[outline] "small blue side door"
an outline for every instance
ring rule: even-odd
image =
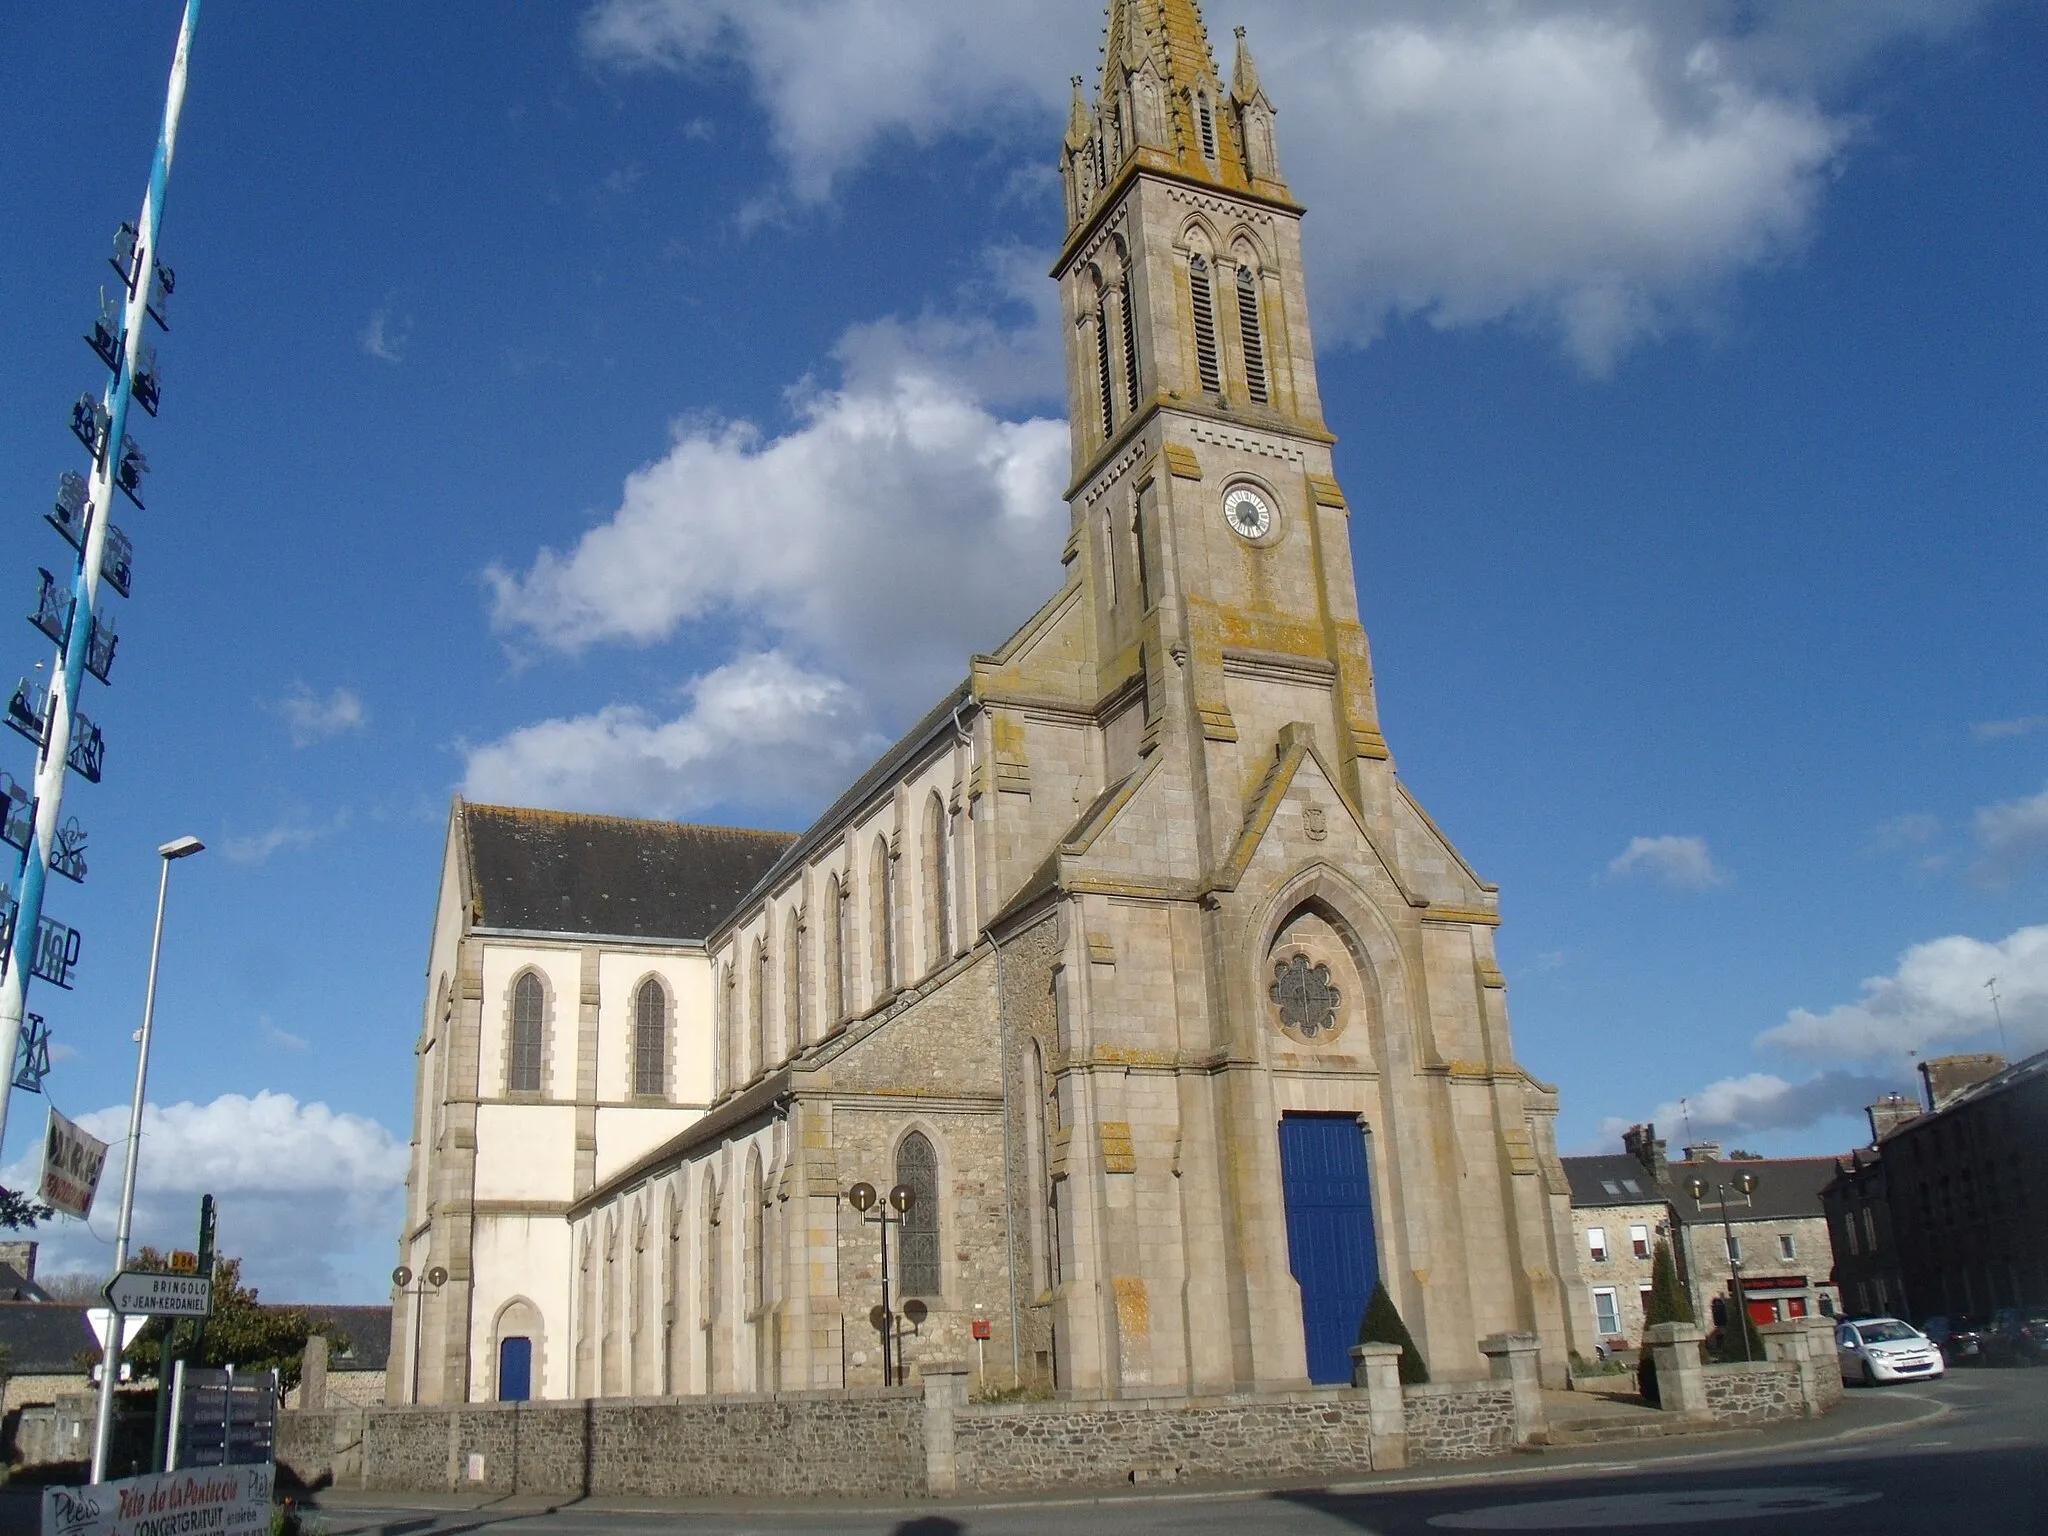
[[[1366,1137],[1356,1117],[1345,1115],[1286,1114],[1280,1124],[1280,1146],[1290,1268],[1301,1290],[1309,1376],[1316,1383],[1349,1383],[1353,1377],[1349,1350],[1356,1342],[1365,1309],[1379,1277]]]
[[[529,1337],[513,1336],[501,1340],[498,1365],[498,1399],[502,1401],[523,1402],[531,1398],[531,1379],[532,1345]]]

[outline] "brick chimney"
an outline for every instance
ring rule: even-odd
[[[1656,1136],[1654,1123],[1634,1125],[1623,1134],[1624,1150],[1641,1162],[1653,1180],[1661,1181],[1669,1171],[1665,1140]]]
[[[1882,1100],[1867,1107],[1866,1112],[1870,1122],[1872,1145],[1876,1145],[1899,1127],[1920,1117],[1923,1111],[1919,1101],[1895,1091]]]
[[[1919,1069],[1925,1086],[1929,1110],[1935,1112],[1943,1110],[1967,1089],[2003,1071],[2007,1064],[2004,1056],[1994,1053],[1952,1055],[1923,1061]]]

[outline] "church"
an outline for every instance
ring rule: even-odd
[[[1226,82],[1195,0],[1110,0],[1102,83],[1091,103],[1078,76],[1060,158],[1068,231],[1057,261],[1071,418],[1071,529],[1045,604],[1015,633],[965,661],[961,681],[799,836],[460,803],[452,808],[430,952],[387,1400],[409,1402],[819,1391],[916,1379],[920,1361],[969,1361],[981,1387],[1098,1399],[1290,1390],[1351,1379],[1350,1348],[1374,1284],[1384,1282],[1436,1380],[1483,1376],[1482,1336],[1534,1332],[1548,1381],[1594,1343],[1554,1128],[1557,1095],[1516,1061],[1495,945],[1499,892],[1470,867],[1394,769],[1353,579],[1350,513],[1320,402],[1296,203],[1283,174],[1270,102],[1241,31]]]

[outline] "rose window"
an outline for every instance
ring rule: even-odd
[[[1335,1031],[1341,995],[1331,978],[1328,964],[1312,964],[1305,955],[1298,953],[1275,965],[1270,997],[1277,1007],[1281,1025],[1307,1039]]]

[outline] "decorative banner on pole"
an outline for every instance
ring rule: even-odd
[[[89,1215],[109,1147],[51,1107],[39,1193],[41,1199],[60,1212],[83,1220]]]
[[[88,1487],[50,1487],[44,1491],[41,1529],[44,1536],[266,1536],[271,1528],[275,1466],[268,1464],[223,1466],[112,1481]]]

